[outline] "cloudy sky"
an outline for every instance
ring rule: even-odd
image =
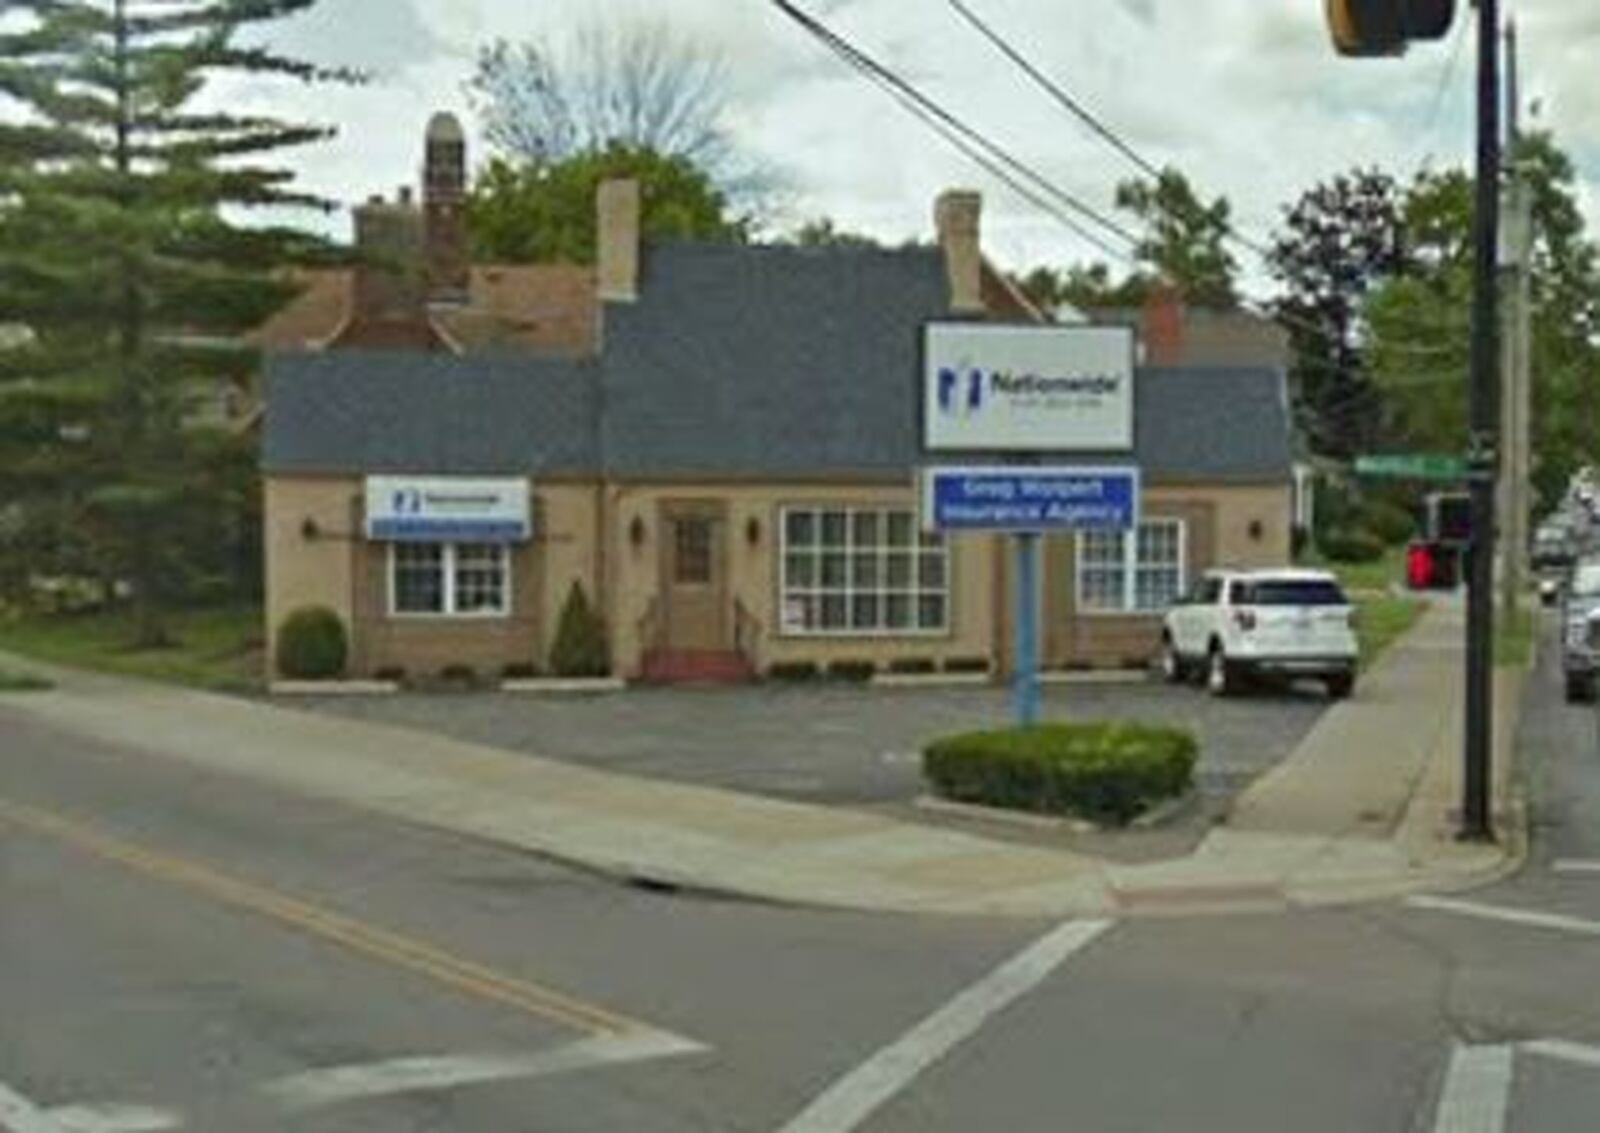
[[[803,34],[765,0],[324,0],[312,12],[271,32],[277,45],[323,62],[363,66],[376,80],[360,90],[230,91],[230,97],[325,121],[341,130],[338,140],[299,157],[309,185],[350,201],[415,179],[422,125],[433,109],[453,109],[471,120],[464,88],[478,45],[494,37],[564,36],[585,19],[665,18],[725,57],[733,85],[732,125],[742,143],[784,173],[791,187],[790,220],[828,214],[841,225],[896,240],[927,233],[931,200],[941,188],[961,184],[986,191],[986,242],[993,257],[1011,268],[1097,255],[1060,224],[1010,193]],[[1325,41],[1321,0],[968,0],[968,4],[1152,160],[1181,166],[1207,193],[1228,195],[1244,233],[1265,237],[1283,203],[1319,178],[1360,162],[1409,175],[1424,162],[1466,162],[1470,151],[1471,39],[1463,34],[1395,61],[1339,62]],[[1114,184],[1134,170],[1065,114],[963,24],[945,0],[798,0],[806,8],[1074,193],[1109,212]],[[1588,213],[1600,222],[1600,5],[1590,0],[1507,0],[1522,28],[1526,96],[1581,164]]]

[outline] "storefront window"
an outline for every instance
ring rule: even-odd
[[[945,632],[949,622],[949,557],[942,537],[920,534],[911,510],[876,508],[785,508],[783,520],[782,594],[783,632],[799,634],[852,635],[932,633]]]
[[[391,612],[398,616],[456,616],[471,617],[502,616],[509,612],[509,549],[499,544],[446,544],[402,543],[390,544]]]
[[[1082,611],[1105,613],[1159,613],[1171,606],[1183,589],[1185,570],[1184,555],[1185,531],[1181,520],[1159,519],[1142,523],[1135,533],[1095,531],[1081,533],[1078,540],[1078,606]]]

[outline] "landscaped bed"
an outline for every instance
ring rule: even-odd
[[[0,648],[23,656],[78,667],[217,690],[244,691],[260,688],[261,618],[259,607],[242,606],[175,611],[168,618],[169,647],[137,650],[130,645],[136,638],[133,615],[125,611],[0,617]]]
[[[1192,788],[1199,751],[1193,735],[1183,730],[1126,723],[1058,724],[965,734],[934,741],[923,749],[923,775],[939,795],[952,801],[1045,814],[1069,815],[1108,825],[1124,826],[1154,806],[1187,793]]]

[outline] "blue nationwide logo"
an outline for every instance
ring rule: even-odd
[[[984,375],[981,370],[973,369],[966,374],[963,383],[963,375],[953,368],[940,368],[938,376],[938,394],[940,411],[948,415],[970,415],[981,411],[984,399]]]

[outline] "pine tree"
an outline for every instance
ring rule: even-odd
[[[0,528],[34,549],[72,536],[101,578],[130,583],[138,612],[138,645],[159,645],[165,636],[162,612],[184,570],[185,544],[194,540],[185,497],[196,477],[195,406],[226,383],[245,384],[258,360],[238,339],[292,296],[283,269],[326,253],[320,241],[294,228],[242,225],[237,218],[263,208],[332,206],[293,187],[294,173],[269,163],[270,154],[329,138],[328,128],[205,108],[204,91],[219,76],[260,76],[305,82],[358,81],[354,73],[325,70],[240,41],[240,30],[306,10],[317,0],[8,0],[0,14],[0,104],[11,103],[0,129],[0,321],[13,328],[10,344],[0,345],[0,499],[7,500]]]

